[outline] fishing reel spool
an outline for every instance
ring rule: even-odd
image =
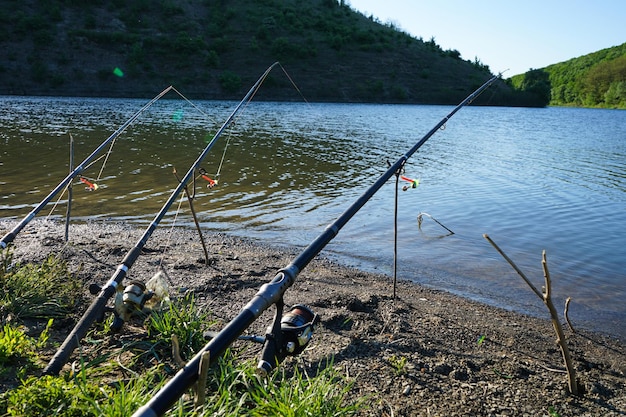
[[[111,328],[112,331],[119,331],[125,322],[129,320],[132,315],[143,311],[146,302],[153,297],[154,293],[146,290],[146,286],[142,282],[133,280],[125,287],[121,295],[121,301],[119,294],[115,297],[114,318]]]
[[[293,305],[287,313],[282,315],[283,309],[283,305],[276,304],[277,309],[273,324],[268,328],[260,360],[257,366],[257,374],[264,377],[272,371],[272,369],[288,356],[294,356],[303,352],[308,345],[313,335],[314,327],[320,320],[319,316],[315,313],[307,306],[303,304],[299,304]]]
[[[117,332],[121,329],[124,323],[130,319],[132,315],[143,311],[146,302],[151,299],[154,295],[152,291],[146,290],[146,286],[142,282],[133,280],[125,287],[123,291],[117,291],[115,298],[114,307],[108,307],[105,310],[113,313],[114,317],[111,327],[112,331]],[[90,292],[95,295],[100,291],[100,287],[96,284],[90,285]]]
[[[138,281],[131,281],[129,285],[126,286],[123,292],[122,298],[122,302],[125,308],[129,311],[133,311],[142,310],[145,304],[154,294],[150,291],[146,291],[146,286],[142,282]]]

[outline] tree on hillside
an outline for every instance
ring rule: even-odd
[[[622,56],[612,60],[602,62],[593,67],[587,74],[584,80],[584,88],[585,104],[592,105],[597,105],[603,103],[610,105],[615,105],[624,100],[623,96],[620,101],[620,91],[624,91],[620,85],[626,83],[626,56]],[[607,97],[611,103],[607,102]]]
[[[626,81],[621,81],[612,83],[607,91],[604,96],[604,100],[606,105],[613,107],[626,108]]]
[[[525,73],[522,77],[515,80],[514,87],[518,90],[522,91],[531,95],[536,102],[535,105],[540,106],[546,106],[550,102],[551,96],[551,84],[549,79],[549,75],[546,71],[539,69],[532,69]]]
[[[626,100],[624,96],[624,87],[621,83],[626,82],[626,43],[618,46],[608,48],[563,62],[551,65],[543,69],[549,73],[552,87],[552,105],[569,105],[589,107],[611,107],[626,108]],[[512,77],[518,85],[523,75]]]

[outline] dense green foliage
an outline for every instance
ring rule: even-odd
[[[0,0],[0,10],[11,10],[0,15],[0,94],[152,97],[170,84],[191,98],[222,99],[239,99],[265,69],[275,61],[280,61],[307,100],[352,102],[457,103],[491,76],[490,70],[477,59],[463,60],[457,50],[444,50],[432,39],[426,41],[411,36],[390,23],[383,24],[372,16],[368,17],[352,9],[346,2],[335,0],[193,0],[182,2],[167,0],[146,1],[96,0],[87,2],[72,0]],[[256,97],[263,100],[301,100],[287,76],[275,70]],[[532,102],[526,93],[519,94],[503,81],[489,94],[479,98],[479,104],[527,105]]]
[[[549,105],[618,108],[626,108],[626,43],[618,46],[601,50],[590,54],[552,65],[542,69],[532,70],[524,74],[513,77],[512,82],[514,87],[524,90],[529,88],[542,90],[549,89]]]
[[[511,80],[514,87],[518,90],[526,92],[535,97],[541,105],[545,106],[550,102],[551,86],[548,74],[541,70],[530,70],[521,76],[514,78]]]

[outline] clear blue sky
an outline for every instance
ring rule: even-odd
[[[602,49],[626,43],[626,0],[541,0],[506,1],[484,0],[344,0],[354,9],[368,16],[373,15],[383,23],[391,22],[402,30],[425,41],[434,38],[436,43],[445,50],[453,49],[459,51],[463,59],[473,61],[476,57],[484,64],[488,65],[493,73],[505,71],[504,76],[508,77],[580,56]]]

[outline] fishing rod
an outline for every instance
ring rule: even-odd
[[[168,210],[193,176],[201,163],[223,132],[231,123],[242,107],[253,95],[274,67],[280,63],[274,62],[262,75],[238,104],[224,123],[218,130],[199,156],[179,182],[179,184],[162,207],[136,244],[126,255],[110,279],[101,289],[99,294],[67,337],[50,362],[44,370],[44,374],[54,375],[58,374],[72,352],[77,346],[79,341],[85,336],[92,323],[102,315],[107,302],[115,293],[118,286],[141,253],[142,249]]]
[[[262,285],[257,293],[240,312],[236,317],[232,320],[206,345],[163,387],[143,406],[134,413],[131,417],[153,417],[163,415],[198,378],[200,366],[203,357],[208,354],[212,365],[226,350],[266,309],[275,304],[277,309],[273,327],[274,334],[269,333],[266,338],[259,367],[264,371],[279,359],[277,353],[280,349],[275,340],[280,333],[280,318],[284,304],[283,297],[286,290],[293,285],[297,276],[328,243],[337,235],[340,230],[389,179],[401,170],[408,159],[461,108],[470,103],[499,78],[501,74],[494,76],[472,93],[459,104],[407,152],[403,155],[367,190],[342,214],[331,224],[285,268],[279,270],[271,281]]]
[[[32,209],[30,213],[19,222],[12,230],[2,237],[0,241],[0,249],[4,249],[13,241],[18,234],[60,191],[64,190],[73,179],[86,169],[89,163],[108,145],[123,133],[140,115],[157,101],[174,88],[169,86],[147,103],[133,115],[112,134],[95,149],[85,160],[66,176],[37,206]],[[94,183],[88,186],[96,189]]]

